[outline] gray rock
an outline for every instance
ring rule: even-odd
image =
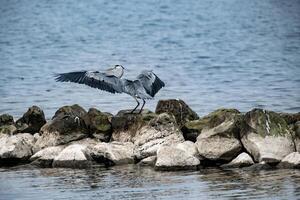
[[[249,154],[248,154],[244,152],[240,154],[234,159],[229,163],[227,164],[221,165],[222,168],[236,168],[247,167],[253,165],[254,163],[252,159]]]
[[[52,163],[55,157],[57,157],[65,147],[66,146],[54,146],[52,147],[48,147],[41,150],[36,153],[30,158],[31,164],[36,165],[42,167],[51,167],[52,165]]]
[[[184,142],[184,139],[181,132],[178,127],[175,120],[174,116],[166,113],[162,113],[149,121],[149,123],[138,130],[132,140],[135,146],[134,151],[136,158],[140,160],[150,156],[155,156],[157,151],[160,146],[165,145],[175,145],[179,143]]]
[[[164,146],[163,146],[158,149],[157,154],[157,160],[155,164],[155,169],[158,170],[165,170],[169,171],[176,170],[180,170],[191,169],[196,170],[200,163],[199,159],[198,159],[185,151],[174,147]]]
[[[138,164],[144,166],[154,166],[156,162],[157,157],[155,156],[151,156],[146,158],[145,158],[141,160]]]
[[[191,155],[196,157],[197,158],[201,160],[203,158],[200,155],[198,150],[196,144],[190,141],[185,141],[181,143],[178,143],[175,147],[184,151],[185,151]]]
[[[110,138],[111,138],[112,130],[111,122],[110,121],[112,116],[111,114],[103,113],[100,111],[94,108],[90,108],[88,112],[83,116],[83,119],[88,130],[89,130],[89,134],[91,135],[100,141],[107,142],[109,142]]]
[[[159,100],[159,101],[157,105],[155,113],[159,114],[163,113],[167,113],[175,116],[176,121],[179,127],[182,127],[186,122],[191,120],[195,120],[199,118],[196,112],[195,112],[182,100],[170,99],[168,100]]]
[[[132,111],[130,110],[121,110],[116,115],[112,117],[112,124],[113,132],[111,140],[113,141],[126,142],[132,142],[132,138],[135,137],[136,134],[139,129],[144,126],[152,119],[157,115],[148,110],[143,110],[141,114],[133,113],[129,113]]]
[[[86,155],[86,150],[87,146],[78,144],[72,144],[64,149],[55,157],[53,161],[52,166],[58,168],[87,168],[91,166],[91,159],[87,153]]]
[[[236,116],[240,114],[239,110],[233,109],[226,109],[222,108],[222,109],[215,110],[215,111],[199,119],[191,121],[186,122],[182,128],[183,135],[185,139],[185,140],[189,140],[195,142],[196,142],[197,138],[200,134],[203,129],[211,129],[219,125],[225,121],[232,120],[236,120]]]
[[[45,116],[43,110],[41,109],[37,106],[31,106],[27,111],[21,118],[16,121],[16,125],[18,132],[26,133],[30,133],[33,134],[40,131],[41,128],[46,122]]]
[[[133,147],[134,147],[133,143],[129,142],[124,142],[126,143],[117,142],[107,143],[101,142],[103,143],[99,143],[94,146],[90,146],[87,151],[88,153],[96,162],[104,164],[108,166],[114,165],[127,164],[134,163]]]
[[[292,153],[291,153],[282,159],[281,162],[276,166],[279,168],[298,168],[299,170],[300,166],[300,153],[298,152],[294,152]]]
[[[41,129],[40,132],[41,136],[37,140],[34,149],[34,153],[45,147],[61,145],[69,143],[69,142],[79,140],[89,136],[88,133],[89,133],[82,118],[86,113],[83,108],[75,104],[76,105],[70,106],[65,106],[59,109],[55,114],[52,120],[47,122]]]
[[[203,129],[201,133],[197,138],[196,146],[197,146],[200,155],[205,158],[209,160],[216,161],[229,161],[236,157],[241,151],[242,147],[238,137],[239,129],[238,125],[239,120],[239,116],[234,117],[227,119],[219,125],[213,128],[209,129]]]
[[[27,162],[27,161],[32,154],[32,149],[34,141],[34,137],[31,134],[27,133],[21,133],[23,134],[18,134],[10,136],[6,135],[3,135],[0,139],[0,165],[6,165],[15,164],[21,162]]]
[[[260,109],[255,109],[245,114],[245,124],[243,124],[241,132],[241,140],[244,146],[247,150],[253,157],[256,162],[264,162],[272,164],[275,164],[279,162],[287,155],[295,151],[295,147],[291,131],[288,126],[285,120],[277,113]]]

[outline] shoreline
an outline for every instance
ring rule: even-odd
[[[91,108],[87,111],[78,105],[64,106],[57,110],[51,120],[46,120],[43,112],[38,106],[33,106],[19,119],[14,121],[12,116],[6,114],[0,115],[0,167],[9,165],[14,166],[25,163],[39,167],[68,168],[89,168],[96,165],[109,167],[116,165],[136,164],[140,166],[149,166],[159,171],[196,170],[210,166],[219,167],[223,169],[244,168],[257,170],[264,169],[287,168],[300,168],[300,113],[279,113],[255,108],[248,112],[242,113],[235,109],[219,109],[201,118],[182,100],[169,99],[159,101],[154,112],[145,109],[141,114],[131,113],[127,110],[122,110],[114,115]]]

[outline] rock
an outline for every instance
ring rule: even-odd
[[[18,134],[10,136],[6,135],[0,137],[0,165],[7,165],[16,164],[22,162],[27,162],[27,161],[32,154],[32,149],[34,141],[34,137],[31,134],[27,133],[21,133],[23,134]]]
[[[293,124],[297,122],[298,121],[300,121],[300,112],[296,113],[279,113],[280,116],[285,120],[287,124]]]
[[[174,147],[164,146],[163,146],[158,149],[157,154],[157,160],[155,164],[155,169],[158,170],[167,170],[169,171],[174,170],[178,170],[191,169],[196,170],[200,163],[199,159],[198,159],[185,151]]]
[[[244,152],[240,154],[234,159],[229,163],[227,164],[221,165],[222,168],[236,168],[247,167],[253,165],[254,163],[252,159],[249,154],[248,154]]]
[[[184,142],[184,139],[181,132],[178,127],[175,119],[173,115],[170,115],[166,113],[162,113],[157,116],[149,121],[148,124],[139,129],[135,135],[132,140],[135,146],[134,151],[136,159],[140,160],[150,156],[155,156],[157,151],[160,146],[171,145],[175,145],[179,143]]]
[[[41,137],[38,138],[34,148],[34,152],[36,152],[43,148],[50,146],[55,146],[70,143],[68,142],[79,140],[89,136],[88,133],[89,133],[82,118],[86,113],[82,108],[75,104],[76,105],[70,106],[65,106],[59,109],[55,114],[52,120],[47,122],[40,130]]]
[[[16,121],[16,125],[18,132],[25,133],[29,133],[33,134],[40,131],[41,128],[46,122],[45,116],[43,110],[36,106],[31,106],[27,111],[21,118]]]
[[[42,167],[51,167],[53,162],[54,158],[58,156],[65,147],[63,146],[55,146],[53,147],[48,147],[41,150],[36,153],[32,156],[30,158],[31,164],[36,165]]]
[[[138,164],[144,166],[154,166],[156,162],[157,157],[155,156],[151,156],[146,158],[145,158],[141,160]]]
[[[133,143],[129,142],[122,143],[118,142],[107,143],[101,142],[103,143],[98,143],[97,145],[89,147],[87,152],[89,152],[89,154],[96,162],[105,164],[107,166],[115,165],[126,164],[134,163],[133,146],[134,147]]]
[[[126,142],[132,141],[132,139],[140,128],[145,125],[152,119],[157,115],[148,110],[143,110],[141,114],[134,113],[130,113],[131,110],[122,110],[117,113],[117,115],[112,117],[112,124],[113,132],[111,140],[113,141]]]
[[[234,158],[241,152],[242,146],[239,139],[239,130],[240,123],[242,119],[238,111],[232,110],[220,110],[215,112],[220,112],[220,114],[215,115],[211,114],[212,118],[208,120],[208,124],[202,129],[201,133],[197,138],[196,145],[198,149],[200,155],[206,159],[213,161],[223,162],[232,160]]]
[[[195,120],[199,118],[198,115],[182,100],[170,99],[168,100],[159,100],[159,101],[157,105],[155,113],[159,114],[167,112],[165,113],[168,113],[174,115],[177,123],[179,127],[182,127],[186,122],[191,120]]]
[[[261,163],[256,163],[248,167],[242,168],[246,170],[256,171],[265,170],[270,170],[275,168],[268,163],[264,162],[259,162]]]
[[[94,108],[90,108],[88,112],[84,115],[83,114],[83,119],[88,130],[89,130],[89,134],[91,135],[100,141],[105,142],[109,142],[112,132],[112,128],[111,123],[109,119],[111,118],[111,115],[104,113],[103,113],[98,110]]]
[[[223,109],[223,108],[215,111],[206,116],[203,117],[197,120],[189,121],[182,127],[183,137],[184,135],[185,140],[189,140],[195,142],[196,142],[197,138],[200,134],[203,129],[210,129],[215,127],[219,125],[225,121],[226,120],[234,120],[235,116],[241,113],[238,110],[234,109]]]
[[[12,116],[8,114],[3,114],[1,115],[0,116],[0,126],[7,125],[14,125],[14,123],[13,116]]]
[[[255,162],[264,162],[272,164],[275,164],[279,162],[287,155],[295,151],[295,147],[291,131],[288,126],[285,120],[278,114],[274,112],[260,109],[253,109],[253,110],[245,114],[244,123],[241,130],[241,140],[243,145],[246,149],[253,157]]]
[[[91,163],[91,159],[87,153],[86,155],[86,150],[87,146],[78,144],[72,144],[64,149],[54,158],[52,166],[58,168],[58,167],[63,168],[85,168],[90,167]]]
[[[185,141],[181,143],[180,143],[175,146],[175,148],[181,149],[181,150],[185,151],[191,155],[201,160],[202,159],[200,155],[199,154],[196,144],[190,141]]]
[[[299,170],[300,166],[300,153],[298,152],[294,152],[292,153],[291,153],[282,159],[281,162],[276,166],[279,168],[298,168]]]
[[[6,134],[11,135],[15,133],[16,133],[17,129],[15,126],[15,124],[12,116],[8,114],[4,114],[0,115],[0,134]]]
[[[58,109],[52,119],[61,118],[63,118],[67,116],[74,117],[78,117],[81,122],[80,118],[81,119],[87,112],[84,109],[77,104],[75,104],[71,106],[64,106]]]

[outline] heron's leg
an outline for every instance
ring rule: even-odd
[[[136,100],[137,104],[137,106],[129,113],[132,113],[137,109],[140,104],[140,103],[137,99],[136,97],[133,98]]]
[[[139,115],[141,113],[145,104],[146,103],[144,99],[141,100],[143,100],[143,104],[140,110]]]

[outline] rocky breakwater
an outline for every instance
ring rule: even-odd
[[[115,115],[92,108],[87,111],[78,105],[60,107],[50,121],[46,121],[42,110],[36,106],[29,108],[22,118],[15,121],[12,116],[6,114],[0,115],[0,166],[21,164],[25,163],[41,167],[88,168],[102,165],[107,166],[130,164],[152,167],[156,170],[196,170],[200,167],[213,166],[224,168],[239,168],[246,167],[250,169],[279,168],[300,168],[300,148],[299,119],[300,113],[277,113],[260,109],[254,109],[246,113],[242,113],[235,109],[219,109],[201,118],[186,104],[181,100],[160,100],[154,113],[145,109],[141,114],[131,113],[127,110],[120,111]]]

